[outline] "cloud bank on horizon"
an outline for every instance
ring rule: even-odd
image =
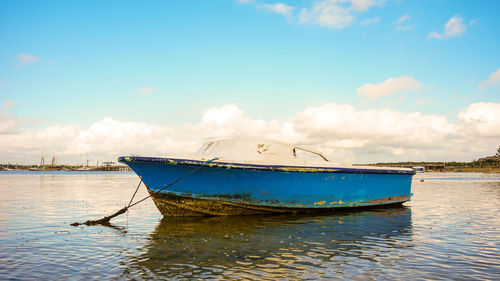
[[[71,164],[83,154],[93,160],[112,160],[121,155],[151,155],[161,156],[185,155],[193,153],[207,140],[215,138],[264,138],[278,140],[311,147],[324,152],[333,161],[343,163],[364,163],[382,161],[419,161],[424,160],[431,161],[454,160],[471,161],[471,155],[484,156],[485,148],[494,151],[500,139],[500,103],[474,103],[460,111],[457,122],[450,122],[446,117],[434,114],[426,115],[416,112],[406,113],[390,109],[374,110],[360,110],[350,105],[330,103],[314,107],[308,107],[292,116],[283,120],[265,120],[249,117],[238,105],[229,104],[206,110],[197,124],[186,123],[176,126],[160,126],[137,122],[121,121],[108,117],[98,121],[86,128],[76,125],[55,125],[38,129],[23,129],[23,123],[27,120],[19,120],[9,115],[8,108],[13,105],[7,100],[0,112],[0,147],[2,147],[2,157],[20,163],[32,164],[41,156],[56,156],[60,162]]]

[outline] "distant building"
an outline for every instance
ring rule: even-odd
[[[483,167],[492,167],[499,168],[500,166],[500,156],[488,156],[490,157],[486,157],[478,159],[477,162]]]
[[[426,172],[427,171],[444,171],[446,166],[445,163],[426,163],[427,164],[424,164]]]
[[[421,172],[440,171],[444,171],[447,165],[443,162],[405,162],[403,163],[378,163],[374,165],[377,166],[399,167],[413,168],[414,169],[418,168],[420,170],[414,170],[417,172]]]

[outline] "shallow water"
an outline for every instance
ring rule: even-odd
[[[0,172],[0,279],[67,279],[71,280],[174,279],[305,279],[404,280],[457,279],[492,280],[500,277],[500,220],[498,216],[500,204],[500,175],[492,175],[461,173],[453,174],[428,173],[415,175],[412,188],[413,198],[404,207],[375,209],[316,215],[294,215],[194,218],[163,218],[150,199],[133,208],[126,214],[113,219],[116,229],[99,226],[71,227],[70,223],[109,215],[126,205],[139,180],[133,173],[116,172]],[[147,196],[146,190],[141,188],[137,198]]]

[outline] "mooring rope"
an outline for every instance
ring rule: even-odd
[[[80,223],[76,222],[71,224],[73,226],[85,225],[89,226],[94,225],[99,225],[110,226],[110,220],[115,217],[124,213],[130,208],[148,199],[152,196],[162,191],[178,182],[183,179],[193,174],[208,164],[220,158],[214,158],[207,161],[203,164],[195,169],[175,180],[161,189],[153,192],[148,196],[132,204],[131,204],[142,182],[142,178],[136,189],[128,205],[110,216],[106,216],[101,219],[97,220],[88,220],[84,223]]]
[[[127,208],[129,208],[139,188],[142,182],[142,179],[141,179],[134,193],[127,206]]]

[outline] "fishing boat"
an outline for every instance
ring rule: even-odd
[[[403,203],[411,199],[411,181],[415,171],[409,168],[400,168],[342,165],[331,162],[322,153],[303,147],[275,141],[254,139],[220,139],[211,141],[203,145],[195,156],[187,157],[159,157],[125,156],[119,157],[118,161],[127,165],[141,178],[160,212],[165,216],[245,215],[275,213],[289,213],[322,211],[342,208],[361,207]]]

